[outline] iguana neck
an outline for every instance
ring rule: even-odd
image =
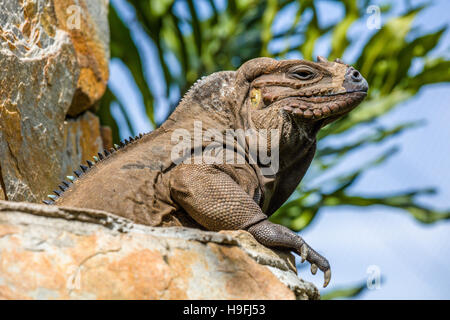
[[[212,129],[224,133],[229,129],[246,131],[251,129],[257,131],[263,128],[267,129],[269,134],[271,129],[278,130],[280,139],[275,142],[279,151],[279,172],[291,167],[292,162],[296,161],[307,153],[316,140],[316,135],[321,126],[320,122],[305,121],[286,113],[273,113],[269,108],[260,112],[259,117],[253,114],[245,98],[248,91],[244,84],[237,86],[235,72],[226,71],[216,73],[208,77],[207,81],[203,78],[196,82],[183,98],[176,109],[160,129],[167,132],[174,128],[178,129],[182,128],[188,131],[195,146],[194,137],[195,128],[201,126],[201,132]],[[248,139],[245,145],[240,145],[248,157]],[[207,141],[202,141],[203,146],[209,145]]]

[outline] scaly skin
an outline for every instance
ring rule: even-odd
[[[319,57],[317,62],[298,60],[277,61],[269,58],[259,58],[248,61],[236,71],[218,72],[200,80],[192,87],[166,122],[153,132],[124,145],[117,146],[105,155],[98,154],[106,159],[96,159],[96,164],[89,163],[75,174],[80,178],[69,177],[70,182],[64,182],[48,204],[105,210],[130,219],[136,222],[152,226],[172,226],[181,225],[215,231],[227,229],[232,230],[247,230],[261,243],[270,247],[284,247],[295,251],[311,264],[311,270],[314,275],[318,268],[324,272],[324,287],[329,283],[331,275],[328,261],[309,246],[300,236],[283,226],[271,223],[268,219],[288,198],[300,182],[313,159],[316,147],[316,135],[320,128],[349,112],[365,98],[368,87],[367,83],[357,71],[339,60],[331,62]],[[194,138],[195,128],[200,120],[203,134],[208,129],[214,129],[222,135],[229,129],[279,130],[279,139],[273,138],[267,139],[270,146],[279,149],[279,170],[268,174],[263,164],[251,162],[247,140],[230,139],[237,147],[232,151],[246,158],[240,163],[217,164],[207,161],[194,152],[183,159],[192,160],[191,164],[175,160],[173,150],[181,129],[190,134],[189,149],[204,148],[212,142],[198,141]]]

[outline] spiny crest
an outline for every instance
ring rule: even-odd
[[[203,76],[195,81],[189,89],[183,96],[177,105],[180,105],[187,101],[191,98],[200,97],[200,98],[210,94],[215,93],[219,94],[224,82],[229,82],[231,78],[235,73],[234,71],[219,71],[206,76]]]
[[[53,194],[48,195],[49,200],[43,200],[43,203],[49,205],[53,205],[58,198],[62,196],[65,191],[77,180],[90,170],[95,164],[105,159],[110,156],[115,152],[133,143],[142,138],[145,134],[140,133],[138,136],[132,137],[131,136],[118,144],[114,144],[114,147],[108,150],[104,149],[102,153],[100,151],[97,156],[93,156],[94,162],[87,160],[87,166],[80,164],[80,170],[74,170],[73,172],[75,176],[67,176],[67,181],[64,179],[58,187],[60,189],[53,190]]]
[[[179,102],[179,104],[180,104],[186,100],[192,93],[195,89],[203,83],[207,77],[208,76],[202,76],[202,77],[196,80],[189,89],[183,96]]]

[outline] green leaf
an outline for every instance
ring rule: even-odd
[[[154,1],[150,0],[149,2],[150,6],[150,9],[152,16],[159,17],[165,15],[173,4],[174,0],[160,0]]]
[[[155,124],[153,107],[154,99],[145,79],[140,55],[132,39],[129,29],[122,21],[117,14],[113,6],[110,4],[109,19],[111,35],[111,58],[119,58],[129,69],[143,97],[143,98],[147,113],[151,122]]]
[[[313,53],[317,39],[326,32],[320,29],[318,22],[317,13],[313,3],[310,8],[313,13],[313,16],[304,35],[305,39],[302,45],[299,47],[300,51],[303,55],[304,59],[309,60],[313,60]]]
[[[445,82],[450,82],[450,61],[444,61],[440,58],[433,60],[426,64],[422,72],[413,78],[408,81],[408,87],[417,92],[422,86],[430,84]]]
[[[187,0],[188,6],[189,6],[190,14],[192,19],[193,33],[197,51],[198,56],[202,57],[202,31],[196,10],[194,5],[193,0]]]
[[[359,17],[357,2],[356,0],[350,0],[344,2],[345,10],[346,13],[343,19],[334,27],[333,32],[331,43],[332,50],[328,58],[333,61],[336,58],[341,58],[345,50],[350,43],[347,37],[347,32],[350,27]]]
[[[397,90],[387,95],[361,103],[358,107],[346,116],[339,120],[325,127],[318,135],[318,139],[322,139],[326,136],[340,134],[350,129],[353,129],[359,125],[373,122],[374,121],[394,108],[401,102],[404,101],[413,96],[413,93],[409,91]]]
[[[408,72],[412,63],[414,58],[423,57],[427,55],[431,50],[435,48],[439,41],[446,28],[444,27],[434,33],[424,35],[415,39],[403,47],[400,52],[397,58],[399,62],[399,66],[397,71],[395,83],[401,83],[401,81],[408,78]]]
[[[269,0],[265,9],[264,14],[262,20],[261,36],[262,42],[262,56],[271,56],[268,50],[268,45],[272,38],[272,25],[275,17],[277,13],[278,7],[277,0]]]
[[[324,205],[329,205],[333,206],[337,205],[366,206],[383,206],[401,209],[412,216],[413,218],[422,223],[427,224],[433,223],[444,220],[450,220],[450,211],[442,211],[431,209],[417,203],[414,198],[419,195],[425,195],[434,193],[434,189],[420,189],[422,190],[409,191],[392,196],[391,195],[387,195],[375,197],[361,196],[351,196],[342,191],[341,191],[325,196]]]
[[[367,290],[367,286],[366,282],[363,282],[359,284],[358,285],[345,288],[339,288],[322,295],[321,296],[321,300],[330,300],[346,298],[345,299],[353,298],[358,296],[366,290]]]
[[[295,231],[299,231],[304,229],[311,223],[318,213],[321,207],[326,206],[336,206],[341,205],[341,200],[339,197],[347,188],[351,187],[364,172],[373,167],[382,163],[395,154],[398,149],[394,147],[386,151],[378,157],[350,173],[329,179],[320,183],[320,187],[308,189],[298,190],[301,196],[296,199],[287,202],[273,214],[270,220],[273,222],[282,224],[290,228]],[[321,190],[322,186],[326,186],[329,188],[334,187],[334,191],[327,193]]]
[[[380,29],[375,34],[368,42],[365,46],[356,64],[357,68],[365,77],[369,83],[373,83],[380,70],[376,68],[378,63],[385,60],[390,59],[390,63],[396,60],[394,58],[405,44],[405,38],[410,31],[414,18],[424,7],[419,7],[409,11],[405,14],[390,20]],[[391,71],[394,68],[390,68]]]
[[[112,102],[117,101],[117,100],[113,93],[107,88],[101,100],[100,99],[99,107],[96,113],[100,119],[100,124],[103,126],[107,126],[111,129],[112,133],[113,142],[116,143],[120,141],[119,130],[117,124],[110,111],[111,106]]]
[[[353,142],[337,147],[332,146],[322,147],[320,142],[314,161],[313,159],[313,164],[319,167],[321,171],[327,171],[341,162],[343,157],[351,153],[358,151],[362,152],[361,148],[371,145],[375,145],[386,142],[388,138],[392,138],[400,134],[404,131],[418,126],[423,125],[424,121],[418,121],[414,122],[410,122],[399,125],[389,129],[378,127],[374,133],[365,135]]]

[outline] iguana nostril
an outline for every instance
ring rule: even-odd
[[[354,70],[352,74],[352,77],[354,81],[361,81],[361,76],[359,72],[355,70]]]
[[[346,90],[350,92],[357,91],[362,91],[367,92],[368,90],[368,86],[367,82],[358,70],[357,70],[351,66],[347,68],[343,84],[343,86]]]

